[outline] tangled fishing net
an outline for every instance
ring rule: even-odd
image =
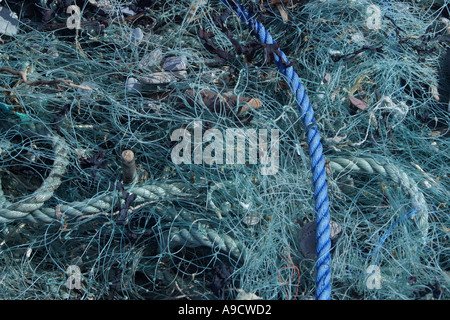
[[[315,290],[314,195],[305,132],[291,92],[270,58],[276,48],[261,45],[232,12],[219,1],[186,0],[148,1],[2,1],[1,15],[0,74],[0,128],[0,298],[13,299],[311,299]],[[349,0],[249,1],[242,2],[273,36],[298,73],[313,106],[324,146],[332,228],[331,299],[449,299],[450,267],[449,165],[450,29],[448,1],[353,1]],[[258,140],[259,153],[278,154],[276,170],[267,175],[268,164],[258,160],[205,162],[205,152],[211,143],[204,133],[229,131],[267,133],[267,141]],[[200,131],[204,140],[176,154],[181,140],[193,137]],[[134,157],[130,178],[123,155],[126,150]],[[190,157],[190,163],[175,163],[174,155]]]

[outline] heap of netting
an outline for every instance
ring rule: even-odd
[[[105,1],[111,19],[107,25],[83,24],[80,30],[68,29],[64,24],[69,14],[61,12],[43,28],[38,10],[26,11],[22,1],[3,1],[2,5],[17,13],[21,22],[17,34],[2,37],[0,63],[1,74],[0,195],[0,297],[9,299],[312,299],[315,291],[315,256],[302,250],[309,239],[301,236],[301,228],[314,221],[314,198],[305,132],[293,96],[269,56],[277,49],[260,46],[235,15],[229,13],[219,1],[148,1],[150,7],[139,17],[124,14],[128,1]],[[450,299],[449,284],[450,259],[449,244],[449,106],[448,69],[450,61],[447,1],[307,1],[247,1],[241,2],[261,21],[293,63],[314,108],[324,145],[332,222],[341,228],[332,243],[331,299]],[[171,155],[175,144],[170,135],[178,129],[187,131],[215,129],[223,134],[229,129],[279,130],[279,160],[276,174],[262,174],[261,163],[175,164]],[[122,193],[122,151],[133,150],[138,174]],[[82,21],[97,19],[93,5],[76,1],[82,10]],[[171,57],[182,67],[168,71],[161,67]],[[379,20],[369,21],[371,15],[380,13]]]

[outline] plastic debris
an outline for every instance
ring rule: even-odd
[[[19,22],[17,14],[4,7],[0,7],[0,33],[6,35],[11,36],[17,34],[18,30]]]
[[[131,37],[131,41],[133,44],[137,44],[141,43],[144,37],[144,36],[143,32],[141,28],[135,28],[132,32]]]
[[[160,49],[156,49],[144,55],[139,63],[139,68],[144,69],[149,69],[153,67],[158,66],[161,62],[163,58],[163,54],[161,50]]]
[[[187,68],[186,61],[186,57],[182,56],[178,56],[180,57],[169,57],[163,62],[162,67],[165,71],[179,71],[186,70]]]
[[[249,293],[241,289],[238,289],[238,293],[239,292],[236,298],[236,300],[261,300],[263,299],[254,293]]]
[[[161,84],[167,84],[177,80],[185,78],[186,74],[186,71],[176,71],[174,72],[158,72],[145,76],[143,76],[139,77],[139,81],[143,83],[144,84],[152,85]]]
[[[243,219],[243,222],[249,226],[253,226],[258,224],[260,222],[261,218],[259,213],[252,211],[251,211],[247,213]]]
[[[126,87],[127,91],[134,92],[141,92],[141,85],[137,79],[132,77],[131,77],[126,80]]]
[[[128,7],[123,7],[122,9],[121,7],[121,12],[125,15],[129,16],[133,16],[136,15],[136,12],[135,12]]]

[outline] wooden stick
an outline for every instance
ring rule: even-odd
[[[128,185],[132,183],[135,180],[136,176],[136,166],[134,152],[130,150],[126,150],[122,152],[122,175],[123,183],[124,185]]]

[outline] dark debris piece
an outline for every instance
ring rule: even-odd
[[[432,293],[434,299],[439,299],[442,293],[442,289],[440,284],[437,282],[433,283],[435,284],[430,284],[426,285],[424,289],[419,290],[415,291],[414,292],[417,298],[418,299],[419,299],[425,296],[430,293]]]
[[[142,9],[153,6],[156,2],[156,0],[135,0],[133,5],[134,5]]]
[[[69,112],[71,104],[66,104],[56,115],[56,116],[53,122],[54,124],[55,131],[59,134],[61,134],[60,122],[63,117]]]
[[[45,24],[49,22],[53,18],[56,16],[62,16],[66,15],[67,9],[69,6],[74,4],[72,0],[50,0],[45,3],[42,1],[36,0],[32,0],[32,2],[37,11],[42,15],[41,19],[41,23]]]
[[[125,190],[121,182],[117,182],[116,186],[117,190],[122,192],[122,195],[125,201],[125,202],[120,211],[115,222],[119,225],[125,225],[126,223],[129,208],[136,198],[136,194],[131,194],[126,191]]]
[[[214,294],[215,295],[220,299],[224,299],[225,290],[231,283],[231,276],[233,272],[233,268],[224,264],[220,264],[212,268],[213,277],[211,285],[211,289]]]
[[[251,62],[256,54],[256,50],[257,51],[263,47],[258,41],[251,41],[246,45],[241,44],[238,40],[234,39],[233,32],[229,31],[226,26],[226,21],[231,14],[231,10],[227,8],[221,15],[213,14],[213,21],[221,30],[227,37],[230,41],[232,45],[235,52],[239,55],[245,55],[247,62]]]
[[[200,39],[204,40],[204,45],[205,47],[208,51],[217,55],[216,60],[220,63],[224,63],[229,60],[233,58],[233,55],[217,47],[217,46],[211,39],[215,36],[213,32],[203,30],[202,28],[199,28],[197,34],[198,35]]]
[[[275,55],[279,57],[282,65],[287,68],[293,66],[295,63],[295,61],[287,62],[289,61],[284,60],[279,50],[280,46],[280,43],[266,44],[263,43],[262,46],[265,48],[266,52],[266,59],[267,63],[274,63],[275,61]]]
[[[407,280],[408,284],[412,285],[416,283],[417,281],[417,277],[415,276],[409,276]]]
[[[101,169],[105,169],[108,165],[108,161],[104,160],[106,153],[102,150],[98,152],[93,156],[89,158],[81,158],[79,161],[82,169],[91,168],[91,171],[92,179],[94,179],[96,175],[97,170],[101,168]]]
[[[245,56],[247,62],[251,62],[254,58],[258,50],[262,48],[262,45],[257,41],[249,41],[246,45],[242,44],[237,40],[233,37],[233,32],[229,31],[226,26],[226,21],[231,14],[231,10],[227,9],[220,15],[216,14],[212,14],[213,20],[216,25],[227,37],[230,41],[236,54]],[[224,63],[233,58],[234,55],[221,49],[214,43],[212,38],[216,35],[210,31],[206,31],[199,27],[197,34],[200,39],[204,40],[204,46],[208,51],[217,55],[215,60],[220,63]]]
[[[120,291],[122,282],[121,279],[122,269],[117,266],[113,266],[111,271],[112,273],[112,281],[110,281],[109,288],[108,300],[113,300],[116,294]]]

